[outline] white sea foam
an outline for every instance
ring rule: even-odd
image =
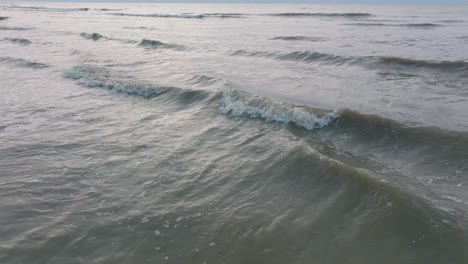
[[[144,83],[141,83],[129,80],[120,79],[116,77],[111,77],[110,73],[101,68],[92,66],[79,66],[73,68],[65,73],[63,77],[75,80],[82,86],[93,88],[103,88],[129,94],[147,97],[159,95],[167,91],[167,87],[156,86]]]
[[[314,113],[305,107],[297,106],[290,104],[256,96],[251,95],[245,96],[238,92],[231,89],[225,89],[222,91],[223,99],[223,105],[220,110],[225,114],[229,114],[233,116],[248,116],[252,118],[262,118],[269,122],[291,123],[309,130],[325,127],[331,123],[339,117],[338,111],[329,112],[319,116]]]

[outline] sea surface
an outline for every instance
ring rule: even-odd
[[[385,6],[327,5],[37,3],[1,2],[0,7],[0,264],[129,263],[284,264],[375,264],[418,263],[425,264],[468,264],[468,5]]]

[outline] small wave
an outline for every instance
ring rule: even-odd
[[[152,28],[141,26],[139,27],[123,27],[123,29],[127,29],[138,30],[151,30],[149,31],[157,30],[156,28]]]
[[[341,17],[350,18],[369,17],[373,15],[369,13],[274,13],[272,14],[268,14],[269,16],[290,17]]]
[[[88,11],[91,9],[89,8],[57,8],[45,7],[25,6],[18,6],[14,5],[16,6],[11,6],[8,8],[16,9],[20,9],[28,11],[36,11],[55,12],[71,12]]]
[[[236,13],[206,13],[201,15],[204,17],[219,18],[242,18],[246,16],[246,14]]]
[[[296,36],[295,36],[280,36],[272,38],[272,40],[276,40],[293,41],[304,41],[317,42],[321,42],[325,40],[325,39],[317,37]]]
[[[406,66],[425,68],[437,69],[446,70],[460,71],[464,71],[468,70],[468,62],[462,61],[439,61],[423,60],[419,60],[397,57],[379,57],[378,59],[380,63],[395,65]]]
[[[441,20],[438,22],[445,23],[463,23],[466,21],[462,20]]]
[[[85,87],[94,88],[101,88],[125,94],[139,96],[146,98],[153,98],[165,94],[169,100],[172,100],[185,105],[203,100],[212,95],[209,91],[184,89],[176,87],[164,86],[157,85],[136,80],[119,72],[113,72],[106,68],[89,65],[81,65],[72,68],[72,69],[64,73],[64,77],[77,81],[77,83]]]
[[[297,126],[310,130],[324,127],[330,124],[339,117],[339,113],[336,111],[325,113],[319,115],[313,112],[313,110],[304,106],[298,106],[286,103],[275,101],[265,98],[249,95],[230,89],[223,89],[222,94],[223,104],[220,110],[225,114],[235,116],[247,116],[251,118],[261,118],[269,122],[287,123],[291,123]]]
[[[409,27],[424,28],[443,27],[442,26],[444,25],[432,23],[408,23],[406,24],[400,24],[399,26]]]
[[[100,34],[96,33],[81,33],[80,36],[86,39],[95,40],[100,40],[98,39],[104,38],[104,36]]]
[[[9,18],[10,17],[6,17],[0,16],[0,21],[4,20],[8,20]]]
[[[98,9],[94,9],[97,11],[120,11],[123,9],[118,9],[104,8],[100,8]]]
[[[0,30],[6,30],[17,31],[30,30],[33,28],[17,27],[12,27],[4,26],[0,26]]]
[[[28,45],[32,43],[30,40],[22,38],[5,38],[2,40],[6,41],[21,45]]]
[[[144,39],[140,42],[139,46],[155,49],[161,48],[178,50],[182,50],[186,49],[186,47],[182,45],[174,44],[169,44],[165,43],[155,40]]]
[[[85,65],[75,67],[64,73],[64,77],[77,81],[80,85],[91,88],[103,88],[132,95],[136,95],[149,98],[150,97],[154,97],[166,92],[168,88],[166,87],[156,86],[139,82],[132,82],[127,80],[115,78],[111,78],[111,73],[105,69],[100,67]]]
[[[319,62],[333,64],[341,64],[354,61],[356,59],[341,56],[323,53],[316,52],[300,51],[286,53],[280,52],[252,52],[241,50],[237,50],[230,55],[235,56],[244,56],[261,57],[272,58],[278,60],[282,60],[304,62],[310,63],[313,62]]]
[[[345,65],[355,64],[368,67],[383,66],[397,66],[409,68],[418,68],[431,69],[449,72],[452,73],[457,73],[461,72],[465,74],[468,69],[468,62],[462,61],[442,61],[420,60],[396,57],[381,57],[377,56],[357,57],[349,57],[337,55],[316,52],[300,51],[286,53],[280,52],[252,52],[241,50],[237,50],[230,55],[235,56],[245,56],[270,58],[278,60],[295,61],[309,63],[319,63],[336,65],[340,65],[347,64]]]
[[[394,24],[376,23],[348,23],[343,25],[359,26],[376,27],[400,27],[419,28],[430,28],[440,27],[444,26],[440,24],[428,23],[414,23],[398,24]]]
[[[20,58],[4,57],[0,57],[0,62],[11,64],[17,66],[15,67],[31,68],[36,69],[40,69],[49,67],[49,65],[42,63],[35,62]]]
[[[202,19],[206,17],[207,16],[200,15],[180,14],[144,14],[124,13],[110,13],[110,15],[118,16],[122,16],[141,17],[145,17],[164,18],[175,18],[194,19]]]

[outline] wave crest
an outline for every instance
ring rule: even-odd
[[[421,60],[397,57],[374,56],[354,57],[350,57],[316,52],[302,51],[290,52],[286,53],[282,52],[273,52],[259,51],[253,52],[242,50],[238,50],[230,54],[234,56],[263,57],[278,60],[293,61],[309,63],[319,63],[336,65],[351,64],[355,64],[366,67],[400,67],[416,69],[429,69],[442,71],[453,74],[460,73],[465,74],[468,69],[468,62],[462,61],[445,61]]]
[[[86,39],[97,40],[98,40],[104,37],[103,35],[96,33],[81,33],[80,36]]]
[[[137,95],[145,97],[152,97],[157,96],[167,91],[166,87],[157,86],[144,83],[132,82],[122,79],[114,78],[110,78],[110,72],[100,67],[85,65],[77,66],[64,73],[64,77],[77,81],[80,85],[91,88],[104,88],[106,89],[133,95]]]
[[[322,128],[330,124],[339,117],[338,111],[323,113],[319,115],[315,113],[311,109],[304,106],[298,106],[282,102],[279,102],[265,98],[243,94],[241,92],[230,89],[224,89],[222,92],[222,97],[223,103],[221,110],[225,115],[240,116],[247,116],[251,118],[262,118],[269,122],[290,123],[303,128],[310,130]]]
[[[162,48],[169,49],[182,50],[186,49],[186,47],[182,45],[174,44],[169,44],[161,42],[157,40],[143,39],[140,43],[139,45],[147,48],[151,48],[155,49]]]

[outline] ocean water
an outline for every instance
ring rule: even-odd
[[[39,263],[270,263],[392,263],[468,263],[468,5],[421,6],[294,5],[23,3],[0,3],[0,264]]]

